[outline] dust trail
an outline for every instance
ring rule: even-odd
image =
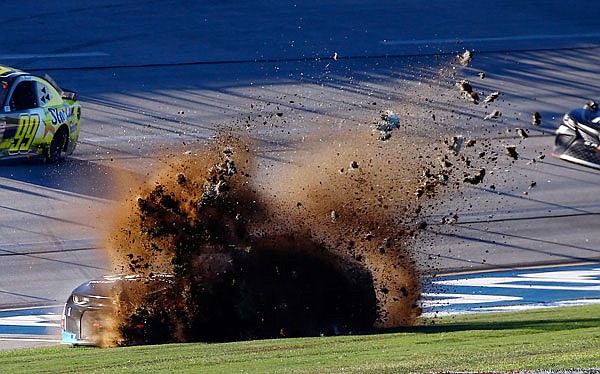
[[[254,180],[256,162],[250,142],[224,134],[204,153],[193,152],[168,159],[168,167],[124,204],[107,241],[116,272],[138,274],[149,281],[130,282],[126,292],[120,291],[117,312],[121,336],[117,341],[121,344],[173,341],[243,339],[340,333],[365,330],[377,326],[387,327],[412,324],[418,315],[418,277],[403,240],[411,234],[407,214],[414,181],[407,177],[374,138],[362,146],[359,152],[336,149],[318,154],[304,166],[281,172],[279,183]],[[155,280],[159,274],[175,274],[174,278]],[[144,325],[140,332],[130,326]]]
[[[417,143],[411,143],[398,147],[402,140],[379,141],[376,134],[365,128],[356,130],[356,134],[329,144],[320,142],[322,149],[313,151],[310,157],[304,159],[303,166],[281,171],[278,184],[271,188],[280,209],[274,210],[279,214],[278,221],[286,221],[293,230],[306,230],[312,239],[322,244],[329,252],[358,261],[372,275],[378,302],[379,315],[375,325],[382,327],[388,327],[413,324],[420,311],[416,306],[419,295],[418,277],[406,241],[414,235],[415,221],[418,212],[414,192],[418,184],[419,172],[415,173],[419,164],[412,155],[419,151]]]
[[[408,117],[398,119],[383,137],[370,125],[361,125],[336,138],[317,133],[303,144],[307,151],[301,165],[279,164],[271,167],[267,176],[254,145],[248,138],[231,132],[221,134],[204,150],[192,150],[163,158],[166,167],[129,197],[113,217],[113,224],[106,236],[115,272],[141,275],[118,292],[115,327],[103,341],[115,344],[134,344],[179,341],[216,341],[347,333],[379,327],[411,326],[419,315],[419,278],[409,245],[422,227],[419,218],[424,204],[432,205],[427,198],[448,186],[448,181],[465,157],[433,138],[442,138],[439,124],[423,132],[428,123]],[[418,108],[420,104],[407,102],[406,107]],[[393,114],[389,111],[383,118],[389,120]]]

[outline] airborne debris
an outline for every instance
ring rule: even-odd
[[[457,135],[459,136],[454,136],[452,139],[452,143],[449,147],[449,151],[450,149],[455,155],[459,153],[461,149],[462,145],[464,141],[464,137],[461,135]]]
[[[467,183],[474,184],[478,184],[482,182],[486,174],[486,170],[482,167],[476,175],[469,176],[465,176],[465,177],[463,181]]]
[[[516,150],[516,146],[512,145],[508,146],[505,146],[506,154],[515,160],[518,160],[519,155],[517,151]]]
[[[540,113],[536,111],[532,115],[532,125],[537,126],[539,126],[541,123],[542,117]]]
[[[492,102],[500,96],[500,93],[498,92],[494,92],[490,94],[484,99],[485,104],[486,103],[490,103]]]
[[[417,189],[414,194],[415,194],[418,199],[424,195],[431,196],[434,194],[436,185],[438,184],[438,180],[427,180],[417,187]]]
[[[529,137],[529,136],[526,130],[521,128],[516,128],[515,130],[519,136],[523,139],[525,139]]]
[[[391,137],[391,132],[395,129],[399,128],[399,118],[392,110],[387,110],[381,114],[381,122],[376,123],[374,129],[380,132],[379,140],[385,141]]]
[[[448,169],[446,168],[451,168],[453,165],[453,163],[446,158],[439,160],[442,167]]]
[[[331,221],[334,222],[340,217],[338,212],[337,212],[334,210],[332,210],[330,214],[331,218]]]
[[[456,83],[456,85],[460,91],[463,96],[474,103],[474,104],[478,104],[479,102],[479,98],[478,94],[474,91],[469,81],[465,80],[461,80]]]
[[[430,197],[434,195],[436,191],[436,187],[441,184],[442,185],[447,185],[450,179],[449,175],[443,171],[436,174],[430,172],[430,170],[425,170],[422,175],[421,182],[414,193],[418,199],[424,195]]]
[[[485,116],[484,119],[484,120],[495,119],[500,117],[501,116],[501,112],[497,110],[496,110],[491,113]]]
[[[457,55],[457,57],[456,57],[459,63],[463,66],[468,66],[468,65],[471,61],[473,57],[473,53],[469,50],[465,50],[462,54]]]
[[[443,217],[441,221],[442,224],[450,224],[448,225],[454,224],[458,222],[459,217],[457,213],[455,213],[449,218]]]
[[[229,340],[317,335],[354,331],[376,327],[395,327],[413,324],[418,316],[419,282],[414,261],[405,243],[416,234],[415,229],[424,230],[427,226],[421,215],[422,197],[434,197],[460,186],[462,177],[465,183],[480,184],[487,174],[473,157],[479,150],[462,148],[475,146],[475,140],[459,135],[450,138],[447,131],[395,147],[395,142],[384,145],[372,139],[387,140],[400,125],[400,117],[390,110],[381,113],[381,120],[367,129],[367,134],[379,131],[370,139],[356,138],[334,149],[320,149],[299,173],[297,168],[271,181],[271,168],[267,180],[251,179],[263,165],[249,147],[240,152],[237,136],[228,151],[221,152],[230,140],[217,139],[217,147],[188,155],[180,165],[176,162],[157,179],[165,188],[148,190],[141,200],[130,200],[133,206],[117,225],[120,230],[110,247],[128,251],[114,254],[116,271],[131,267],[137,272],[173,272],[181,276],[168,293],[161,295],[140,292],[138,305],[127,306],[122,317],[152,317],[161,325],[158,341]],[[479,97],[467,80],[455,84],[469,101],[479,104]],[[463,107],[448,116],[439,114],[436,125],[445,125],[448,118],[462,118]],[[467,51],[456,57],[464,67],[471,62],[472,52]],[[429,146],[435,135],[446,144]],[[457,101],[455,89],[448,96]],[[424,169],[421,178],[415,183],[418,172]],[[360,165],[360,172],[347,173]],[[456,213],[447,222],[459,220]],[[498,155],[492,151],[489,161]]]

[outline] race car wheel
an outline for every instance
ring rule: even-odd
[[[576,139],[576,137],[572,135],[566,134],[560,134],[556,136],[555,140],[554,149],[554,153],[558,155],[561,155],[567,151],[567,150]]]
[[[64,152],[66,148],[67,139],[68,135],[66,129],[61,126],[55,134],[53,138],[47,151],[46,158],[46,163],[54,163],[60,161],[64,158]]]

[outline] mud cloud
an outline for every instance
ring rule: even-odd
[[[183,150],[161,158],[165,167],[126,198],[114,215],[106,239],[115,273],[138,274],[141,278],[116,296],[115,328],[111,330],[106,345],[196,341],[216,341],[339,334],[414,324],[421,311],[418,305],[420,296],[419,275],[410,250],[412,242],[425,225],[421,218],[422,210],[432,206],[431,197],[457,188],[454,180],[480,183],[486,174],[468,157],[469,151],[448,143],[448,133],[433,131],[409,131],[414,127],[424,128],[412,118],[387,110],[372,117],[386,121],[385,133],[382,137],[382,125],[361,124],[340,135],[315,132],[302,144],[304,151],[301,163],[265,163],[251,138],[234,131],[223,132],[205,147]],[[475,141],[466,141],[464,148],[474,148]],[[454,92],[453,82],[446,89]]]

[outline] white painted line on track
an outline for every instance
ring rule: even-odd
[[[528,289],[532,288],[532,282],[536,283],[534,288],[541,290],[562,290],[585,291],[600,291],[600,267],[587,270],[568,270],[521,274],[517,276],[507,277],[474,277],[446,280],[435,280],[433,283],[438,285],[503,288]]]
[[[530,289],[534,288],[538,290],[553,290],[576,291],[600,291],[600,285],[588,286],[583,287],[581,286],[551,285],[537,285],[533,288],[530,283],[526,283],[526,280],[517,279],[509,277],[497,277],[495,278],[488,278],[483,280],[479,279],[471,279],[455,280],[439,281],[434,283],[439,285],[454,286],[486,287],[493,288],[520,289]]]
[[[64,306],[64,304],[56,304],[54,305],[33,306],[22,307],[4,308],[0,309],[0,313],[4,312],[23,311],[33,310],[40,309],[59,308]]]
[[[427,312],[422,313],[420,317],[428,318],[446,316],[487,312],[511,312],[533,310],[571,306],[576,306],[596,304],[600,304],[600,299],[582,299],[578,300],[572,300],[547,303],[526,304],[508,305],[502,306],[484,307],[482,306],[477,308],[460,310],[446,310]],[[437,305],[431,301],[421,304],[424,306],[429,306],[436,307]],[[449,304],[441,304],[449,300],[445,300],[440,304],[445,305]]]
[[[552,307],[595,304],[600,303],[600,268],[597,262],[590,264],[544,270],[544,268],[528,270],[504,271],[481,273],[474,275],[464,274],[448,277],[432,278],[429,291],[422,294],[421,306],[425,309],[423,317],[459,314],[490,312],[517,311]],[[442,289],[436,291],[437,286]]]
[[[492,295],[470,294],[435,293],[423,293],[422,296],[426,298],[421,304],[422,307],[433,307],[441,305],[466,304],[478,304],[491,302],[514,301],[522,300],[522,297],[518,297],[501,295]],[[436,300],[435,298],[441,298]]]
[[[53,314],[42,314],[38,315],[30,315],[16,316],[0,317],[0,325],[7,326],[19,326],[42,327],[60,327],[60,323],[61,315]]]
[[[383,40],[378,43],[385,45],[412,45],[435,44],[445,44],[461,42],[466,43],[492,42],[513,41],[528,41],[545,40],[568,39],[600,38],[600,33],[583,33],[579,34],[560,34],[538,35],[525,35],[505,36],[481,38],[463,38],[441,39],[402,40]]]
[[[0,337],[0,341],[11,341],[30,342],[34,342],[55,343],[59,343],[62,341],[59,339],[54,339],[34,338],[29,338],[9,337]]]
[[[109,56],[109,54],[104,52],[80,52],[78,53],[62,53],[28,54],[8,54],[0,55],[0,60],[14,60],[23,59],[46,58],[69,58],[92,57],[100,57]]]

